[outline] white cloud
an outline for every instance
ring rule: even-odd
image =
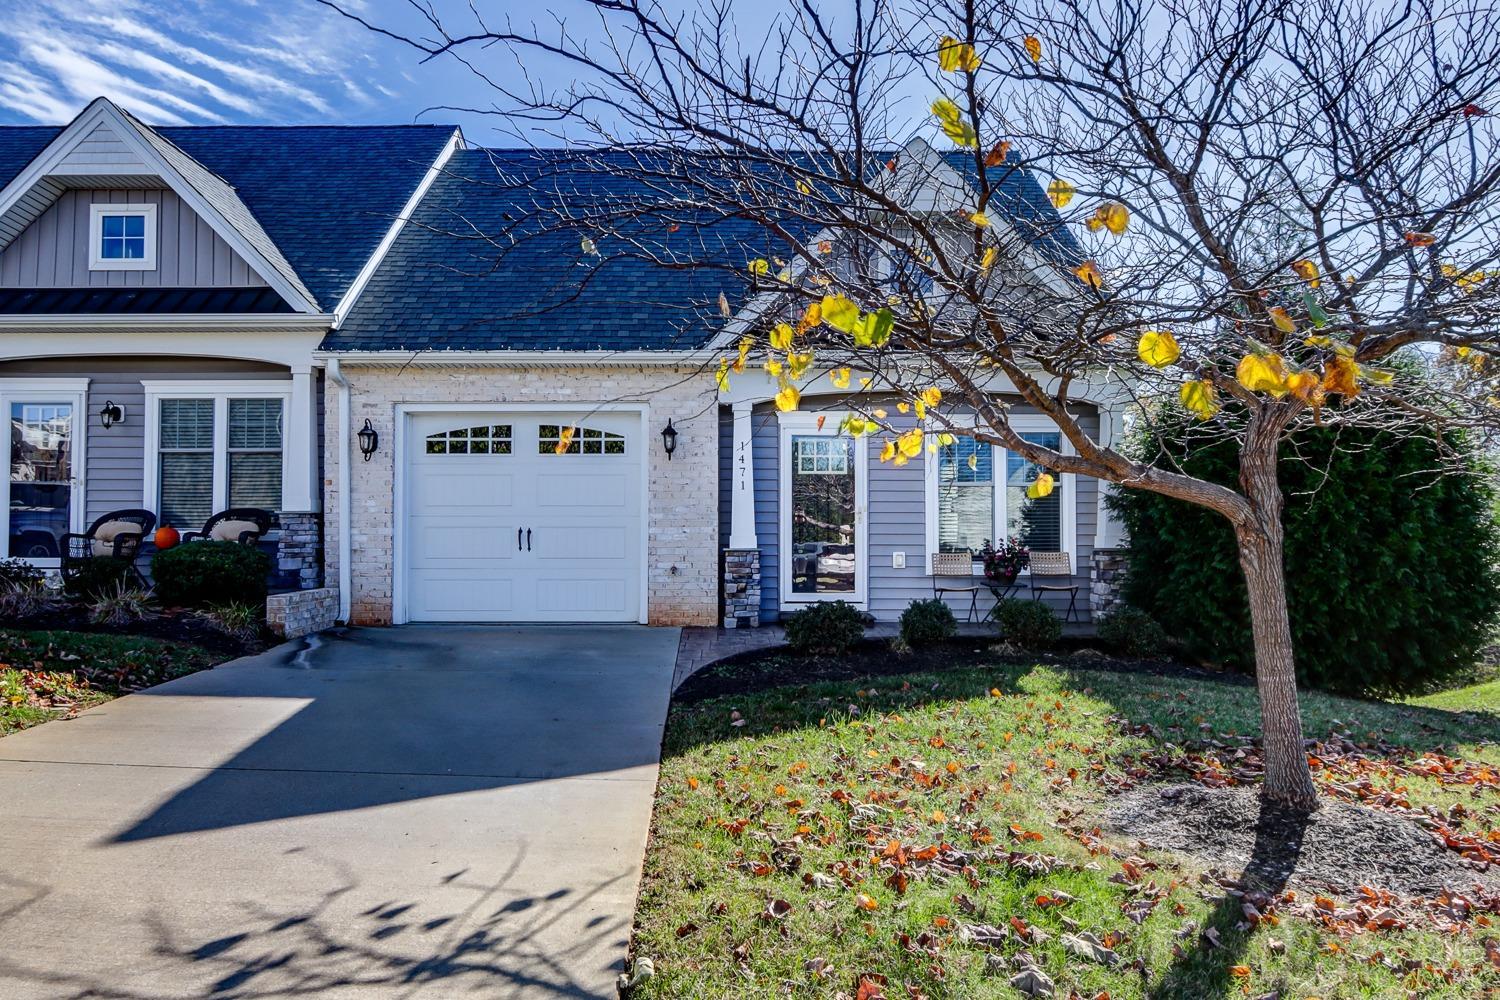
[[[267,5],[250,0],[11,0],[0,24],[0,118],[63,123],[94,97],[107,96],[153,123],[338,120],[373,106],[390,72],[366,56],[382,44],[371,34],[315,4],[281,0]]]

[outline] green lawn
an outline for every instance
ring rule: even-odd
[[[1256,730],[1254,689],[1225,683],[1057,667],[1004,665],[976,652],[957,670],[778,690],[674,706],[670,718],[632,950],[653,960],[657,974],[638,993],[650,997],[856,996],[861,978],[886,998],[1022,996],[1009,984],[1024,951],[1064,998],[1198,997],[1472,997],[1500,987],[1500,971],[1486,959],[1484,926],[1449,935],[1431,929],[1359,933],[1291,916],[1242,934],[1198,877],[1206,866],[1098,834],[1069,833],[1058,817],[1081,812],[1087,830],[1108,802],[1110,781],[1145,751]],[[1500,721],[1425,707],[1308,695],[1303,703],[1308,734],[1368,744],[1371,759],[1401,759],[1441,746],[1469,759],[1492,760]],[[1415,806],[1500,808],[1500,790],[1448,784],[1416,774],[1401,788]],[[1138,925],[1123,913],[1148,880],[1162,897]],[[1077,954],[1091,948],[1085,932],[1114,952],[1110,965]],[[1137,853],[1160,869],[1131,872],[1121,861]],[[1197,931],[1211,924],[1220,933],[1220,947],[1204,946]],[[1119,717],[1155,728],[1127,731]]]
[[[1500,680],[1494,680],[1409,699],[1409,704],[1453,712],[1490,714],[1500,717]]]
[[[141,637],[65,631],[21,631],[0,629],[0,736],[88,708],[119,695],[209,667],[224,658],[196,646]]]

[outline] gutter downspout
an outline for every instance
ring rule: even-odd
[[[347,625],[350,621],[352,602],[352,569],[351,565],[352,533],[350,520],[352,507],[350,492],[351,473],[350,468],[351,454],[349,429],[351,421],[351,389],[343,375],[338,358],[329,358],[325,374],[339,388],[337,431],[339,444],[338,455],[338,537],[337,541],[338,563],[339,621]]]

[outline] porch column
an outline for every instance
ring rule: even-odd
[[[756,532],[754,503],[755,499],[754,470],[752,447],[752,402],[742,401],[732,404],[733,429],[731,484],[731,533],[728,548],[736,550],[753,550],[758,548]]]
[[[291,391],[283,440],[284,458],[282,493],[282,508],[284,512],[309,513],[319,511],[321,492],[318,488],[315,384],[309,367],[293,367]]]
[[[752,446],[752,402],[733,402],[730,500],[731,504],[731,531],[728,545],[723,555],[723,594],[722,625],[726,628],[757,627],[759,623],[761,593],[759,552],[755,524],[754,468]]]

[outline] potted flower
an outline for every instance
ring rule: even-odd
[[[983,563],[985,576],[989,581],[1006,586],[1013,585],[1021,570],[1029,565],[1030,558],[1029,549],[1019,543],[1018,539],[1012,537],[1003,541],[997,549],[987,538],[980,550],[979,555]]]

